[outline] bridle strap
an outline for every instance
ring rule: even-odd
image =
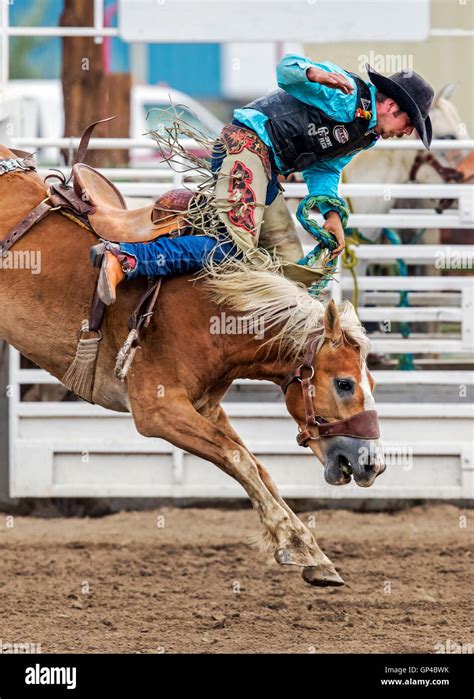
[[[445,183],[462,183],[466,182],[463,173],[455,168],[443,166],[432,153],[419,153],[416,157],[411,168],[409,177],[411,182],[415,182],[420,167],[424,164],[431,166],[439,175]],[[452,205],[452,199],[446,198],[439,200],[434,210],[439,214]]]
[[[317,424],[314,412],[312,397],[313,388],[313,384],[311,383],[311,379],[308,377],[301,380],[301,384],[304,402],[305,406],[306,418],[306,425],[312,425]]]
[[[353,415],[346,419],[335,422],[329,422],[325,420],[322,423],[316,422],[319,430],[319,435],[315,438],[307,428],[299,432],[297,437],[297,441],[300,446],[307,446],[308,440],[317,440],[324,437],[343,436],[348,436],[352,438],[374,440],[380,438],[380,433],[377,412],[374,410],[368,410]]]
[[[303,382],[302,370],[306,368],[310,371],[309,381],[313,378],[314,374],[313,362],[316,351],[316,342],[322,335],[323,329],[316,331],[309,336],[307,343],[307,347],[304,355],[302,364],[288,374],[280,385],[281,389],[285,395],[290,384],[296,380]]]
[[[363,411],[345,419],[330,423],[325,417],[315,415],[312,397],[315,387],[312,381],[314,374],[314,360],[317,342],[321,338],[322,330],[310,336],[302,364],[288,374],[282,382],[281,387],[284,395],[292,381],[299,381],[301,385],[306,416],[306,423],[304,428],[299,430],[297,437],[297,444],[303,447],[307,447],[309,441],[335,436],[347,436],[360,439],[374,440],[380,438],[380,433],[377,412],[373,410]],[[309,429],[310,426],[318,426],[318,435],[314,437]],[[302,377],[305,370],[310,371],[309,376]]]

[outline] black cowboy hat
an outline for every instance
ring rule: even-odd
[[[371,81],[379,91],[394,100],[399,106],[401,110],[407,113],[413,126],[417,132],[425,147],[429,150],[432,137],[432,126],[429,114],[434,99],[434,90],[417,72],[409,70],[403,70],[387,77],[375,71],[370,65],[366,63],[366,69]]]

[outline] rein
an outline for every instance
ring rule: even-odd
[[[366,439],[371,440],[378,439],[380,435],[377,412],[373,410],[363,411],[353,415],[346,419],[332,422],[319,415],[315,416],[312,398],[315,386],[312,382],[315,373],[313,364],[316,352],[316,345],[322,334],[322,331],[318,331],[310,336],[302,363],[285,377],[281,385],[281,389],[284,395],[291,384],[295,381],[300,381],[305,408],[306,423],[303,429],[299,428],[296,440],[299,446],[307,447],[310,440],[318,440],[325,437],[342,436],[347,436],[359,439]],[[318,436],[312,436],[310,429],[312,425],[318,427]]]

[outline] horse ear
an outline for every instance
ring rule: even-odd
[[[437,92],[433,101],[433,106],[437,104],[438,100],[441,98],[448,100],[450,99],[458,83],[456,82],[446,84]]]
[[[376,382],[372,375],[368,369],[366,369],[370,388],[371,392],[373,393],[374,390],[376,385]]]
[[[331,299],[327,305],[325,311],[323,323],[325,332],[325,336],[333,342],[339,341],[342,335],[340,324],[339,312],[333,299]]]

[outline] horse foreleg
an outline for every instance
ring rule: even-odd
[[[319,556],[314,555],[296,530],[289,513],[271,494],[261,478],[255,461],[247,449],[208,419],[199,414],[185,395],[167,395],[166,406],[157,405],[153,411],[149,406],[143,409],[138,396],[136,401],[131,394],[132,412],[138,432],[146,436],[163,438],[176,446],[211,462],[238,481],[249,495],[262,523],[274,540],[276,548],[275,557],[281,563],[287,563],[318,570],[318,575],[314,580],[307,580],[318,585],[335,585],[343,583],[328,558],[321,551]]]
[[[217,405],[206,416],[220,429],[245,449],[256,464],[260,477],[269,492],[276,501],[288,514],[295,532],[308,549],[313,557],[313,563],[304,567],[303,576],[306,581],[316,585],[343,584],[342,579],[334,569],[333,565],[329,559],[321,550],[312,534],[281,496],[276,485],[271,476],[263,464],[254,454],[249,451],[240,437],[231,424],[228,416],[221,405]],[[294,558],[298,558],[293,545],[288,548],[276,552],[277,561],[283,564],[292,563]]]

